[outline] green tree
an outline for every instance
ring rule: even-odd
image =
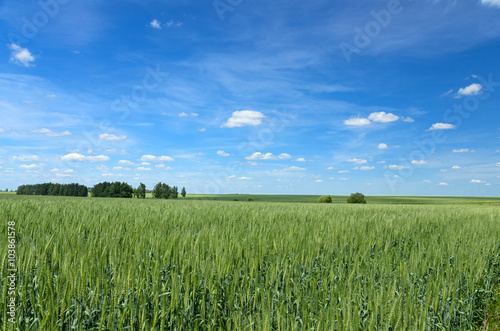
[[[154,198],[158,199],[162,198],[162,183],[160,182],[155,185],[152,193],[153,197]]]
[[[186,190],[184,186],[181,191],[181,195],[184,199],[186,196]]]
[[[332,203],[333,201],[331,196],[329,195],[324,195],[320,197],[317,201],[317,203]]]
[[[140,183],[140,184],[136,190],[135,191],[136,197],[144,199],[146,196],[146,185],[142,183]]]
[[[357,192],[359,193],[352,193],[348,199],[347,198],[347,203],[357,203],[366,204],[365,196],[361,193]]]

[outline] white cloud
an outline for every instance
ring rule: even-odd
[[[446,169],[440,169],[440,172],[448,172],[448,170]]]
[[[352,169],[357,170],[361,170],[366,171],[375,169],[375,167],[373,166],[362,166],[360,167],[356,167]]]
[[[460,88],[458,92],[458,95],[461,96],[472,96],[477,95],[482,93],[482,89],[483,87],[482,85],[477,83],[474,83],[464,88]]]
[[[397,121],[399,118],[399,116],[397,116],[391,113],[379,112],[374,112],[369,115],[368,119],[373,121],[374,122],[385,123]]]
[[[351,171],[347,170],[341,170],[337,172],[340,174],[344,173],[348,173]]]
[[[378,149],[383,150],[383,149],[387,149],[388,147],[388,145],[384,143],[380,143],[378,146]]]
[[[296,161],[299,162],[305,162],[308,161],[304,158],[297,158]],[[332,167],[327,168],[330,170],[334,168]]]
[[[452,152],[457,153],[462,153],[471,152],[475,152],[472,150],[470,150],[466,148],[462,148],[464,149],[456,149],[452,150]]]
[[[173,22],[175,21],[171,20],[170,21],[165,23],[165,26],[170,27],[179,27],[183,25],[183,23],[179,21]]]
[[[441,97],[443,97],[451,94],[452,92],[453,94],[453,89],[451,89],[441,95]]]
[[[153,170],[151,168],[143,167],[138,167],[137,170],[140,171],[149,171]]]
[[[197,130],[200,132],[204,132],[207,130],[204,128],[202,128]]]
[[[348,126],[366,126],[371,125],[371,121],[365,118],[355,117],[353,117],[349,119],[344,121],[344,124]]]
[[[157,29],[161,29],[161,25],[157,19],[152,19],[154,20],[150,22],[149,25],[153,28]]]
[[[230,154],[223,151],[217,151],[217,155],[220,156],[225,156],[223,157],[230,156]]]
[[[119,141],[127,139],[127,135],[117,136],[113,134],[104,133],[99,135],[99,139],[107,141]]]
[[[390,165],[386,168],[388,168],[392,170],[399,170],[408,169],[408,167],[399,165]]]
[[[39,160],[38,156],[34,155],[23,155],[19,156],[14,156],[13,159],[16,160],[24,162],[34,162],[39,161]]]
[[[423,165],[427,164],[427,162],[423,160],[413,160],[412,159],[411,164],[416,165]]]
[[[283,170],[288,171],[303,171],[307,170],[306,168],[302,168],[294,166],[290,167],[288,167],[283,169]]]
[[[367,160],[365,159],[352,158],[345,161],[348,162],[349,162],[357,164],[366,164],[367,162]]]
[[[43,128],[42,129],[38,129],[29,131],[28,133],[31,134],[40,134],[44,135],[48,137],[53,137],[68,136],[72,134],[69,131],[55,132],[49,129]]]
[[[122,160],[118,161],[118,164],[125,165],[130,165],[128,166],[134,165],[134,163],[130,161],[126,160]]]
[[[402,119],[404,122],[413,123],[414,121],[414,119],[410,117],[402,117]]]
[[[487,182],[483,181],[477,179],[473,179],[469,182],[472,183],[476,183],[480,184],[485,183]]]
[[[316,183],[321,183],[324,181],[322,180],[318,179],[320,180],[315,180]]]
[[[435,123],[426,131],[438,130],[455,129],[455,125],[446,123]]]
[[[247,177],[240,177],[237,179],[242,180],[250,180],[253,178]]]
[[[256,152],[251,155],[244,158],[248,160],[266,160],[275,159],[276,157],[271,153],[266,153],[264,154],[260,152]]]
[[[441,182],[437,185],[444,186],[448,186],[449,184],[445,182]]]
[[[238,178],[237,177],[236,175],[231,175],[227,178],[232,179]]]
[[[248,110],[243,110],[241,111],[237,111],[233,112],[231,118],[228,119],[227,122],[222,124],[221,127],[233,128],[237,127],[250,126],[256,126],[261,124],[264,117],[265,119],[265,115],[260,112],[256,111]]]
[[[57,168],[54,168],[49,171],[54,172],[58,172],[61,170]]]
[[[193,117],[197,117],[200,115],[197,113],[191,113],[189,114]]]
[[[19,45],[15,44],[9,44],[9,49],[11,50],[10,61],[10,62],[27,67],[31,66],[33,64],[31,63],[35,61],[35,58],[30,52],[27,48],[23,48]]]
[[[139,161],[148,162],[171,162],[175,161],[174,159],[168,156],[161,156],[157,157],[152,155],[143,155],[139,160]]]
[[[429,180],[423,180],[424,183],[433,183]]]
[[[20,165],[19,168],[22,169],[35,169],[39,167],[37,164],[32,164],[30,165]]]
[[[109,161],[110,159],[109,157],[104,155],[94,156],[87,156],[77,153],[72,153],[65,155],[60,158],[62,161],[75,162],[82,162],[86,161],[91,162],[105,161]]]
[[[5,133],[5,129],[1,128],[0,129],[0,134],[1,134]]]
[[[182,112],[177,115],[180,117],[187,117],[190,116],[186,113],[184,112]]]
[[[495,165],[498,167],[500,167],[500,162],[499,162]]]
[[[289,154],[285,153],[281,153],[278,157],[278,158],[283,160],[285,159],[289,159],[293,157]]]
[[[452,169],[456,170],[461,169],[461,167],[457,165],[456,165],[452,166],[451,170]]]
[[[378,161],[375,163],[380,164],[384,164],[387,162],[385,161]]]

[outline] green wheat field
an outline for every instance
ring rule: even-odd
[[[500,211],[497,199],[463,199],[435,205],[403,198],[385,199],[365,205],[267,202],[258,197],[251,203],[241,196],[238,201],[213,201],[214,197],[171,200],[44,197],[5,195],[0,196],[0,242],[2,263],[0,319],[3,330],[13,330],[7,314],[7,223],[15,221],[16,234],[17,298],[16,325],[19,330],[476,330],[481,329],[495,299],[500,277]]]

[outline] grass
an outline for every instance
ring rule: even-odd
[[[53,197],[26,197],[2,195],[0,199],[0,224],[16,220],[18,328],[22,330],[76,329],[85,330],[158,330],[163,329],[216,330],[225,329],[282,330],[299,329],[370,330],[381,329],[404,330],[424,329],[477,330],[483,322],[489,307],[495,307],[494,291],[500,278],[500,209],[495,206],[465,205],[344,205],[264,202],[228,201],[104,199]],[[7,330],[12,329],[6,320],[7,282],[3,273],[1,280],[0,324]],[[6,225],[0,229],[0,247],[6,247]],[[2,270],[6,270],[6,250],[1,255]]]

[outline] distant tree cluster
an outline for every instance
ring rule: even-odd
[[[102,182],[97,184],[91,189],[91,193],[92,197],[102,197],[123,198],[132,198],[134,190],[130,185],[124,182],[116,182],[112,183],[108,182]]]
[[[178,188],[179,187],[175,186],[170,187],[168,184],[159,182],[155,186],[152,192],[153,198],[160,199],[177,199],[179,194],[178,192]],[[185,188],[183,188],[181,194],[184,198],[186,194]]]
[[[357,203],[366,204],[365,196],[361,193],[357,192],[359,193],[352,193],[348,199],[347,198],[347,203]]]
[[[69,196],[88,197],[88,189],[86,186],[74,183],[72,184],[65,184],[43,183],[45,184],[23,185],[19,186],[17,190],[17,195],[38,195],[61,196]]]
[[[333,201],[331,196],[329,195],[324,195],[320,197],[317,201],[317,203],[332,203]]]
[[[136,198],[142,198],[143,200],[146,196],[146,188],[145,184],[141,183],[140,183],[139,187],[137,187],[134,191],[134,196],[138,197]]]

